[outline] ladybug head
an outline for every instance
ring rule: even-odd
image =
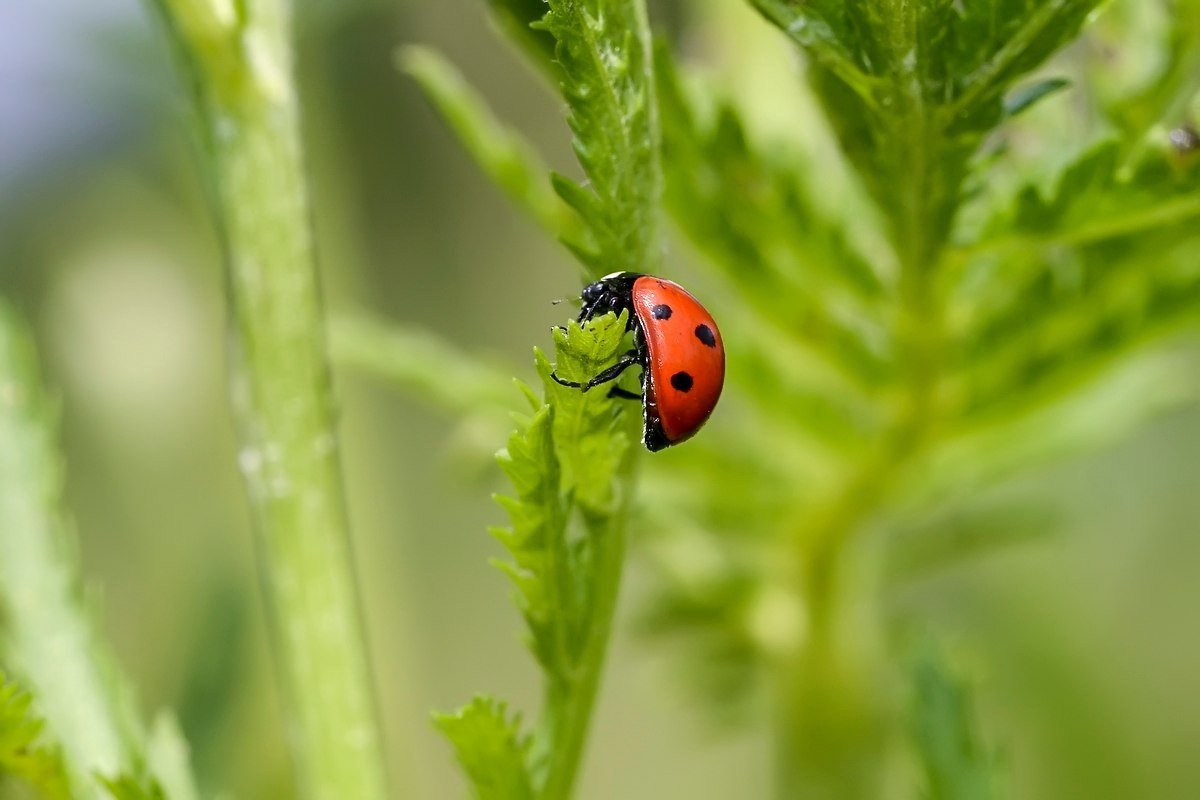
[[[586,286],[581,293],[582,310],[579,317],[581,321],[609,312],[617,313],[631,308],[630,289],[633,280],[638,276],[632,273],[616,272]]]
[[[596,282],[588,285],[583,290],[581,294],[581,299],[585,305],[594,303],[601,298],[604,293],[605,289],[604,285],[600,282]]]

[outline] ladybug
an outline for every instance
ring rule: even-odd
[[[603,314],[628,311],[628,329],[633,331],[635,347],[612,366],[584,383],[563,380],[552,374],[553,379],[560,384],[585,391],[618,378],[629,366],[640,365],[644,419],[643,444],[653,453],[692,437],[710,416],[721,394],[725,370],[725,356],[721,336],[711,315],[690,293],[674,282],[644,274],[617,271],[585,287],[581,295],[582,307],[578,319],[581,323]],[[614,387],[609,394],[639,400],[639,395]]]

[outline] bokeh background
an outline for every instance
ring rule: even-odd
[[[70,503],[106,632],[140,692],[143,709],[176,708],[206,788],[246,798],[288,797],[290,789],[225,386],[224,298],[218,251],[189,134],[185,98],[151,18],[138,0],[21,0],[0,4],[0,288],[34,323],[48,379],[61,399]],[[989,742],[1001,748],[1015,798],[1200,798],[1200,494],[1197,489],[1200,408],[1165,415],[1097,454],[1026,477],[1057,495],[1062,525],[1054,535],[951,570],[908,591],[902,602],[962,648]],[[299,68],[326,302],[334,314],[359,309],[430,330],[524,378],[532,377],[529,353],[563,313],[547,301],[579,292],[570,258],[510,207],[466,157],[411,82],[393,68],[393,49],[404,41],[435,44],[564,172],[572,165],[559,102],[491,29],[479,0],[302,2]],[[454,707],[477,691],[493,692],[534,710],[537,671],[519,642],[520,622],[502,576],[485,563],[498,549],[483,530],[502,516],[488,498],[500,482],[487,454],[502,444],[503,427],[481,420],[466,423],[351,372],[337,372],[347,480],[378,692],[398,797],[449,798],[463,793],[450,751],[428,724],[428,711]],[[583,799],[767,797],[772,769],[765,736],[716,726],[679,685],[672,641],[641,637],[635,620],[653,576],[639,561],[636,544],[581,791]],[[763,80],[791,81],[794,61],[785,44],[739,3],[716,0],[652,3],[658,27],[713,64],[763,119],[803,123],[803,111],[775,107],[781,92]],[[1154,20],[1133,15],[1147,29],[1144,49],[1115,58],[1114,83],[1154,68]]]

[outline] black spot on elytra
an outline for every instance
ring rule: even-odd
[[[652,313],[655,319],[662,320],[666,320],[670,318],[673,312],[671,306],[664,304],[659,304],[652,309]]]
[[[670,382],[672,387],[681,392],[687,392],[693,387],[693,378],[687,371],[681,371],[671,375]]]
[[[716,340],[714,334],[711,328],[705,324],[701,324],[696,327],[694,332],[696,337],[700,342],[709,347],[716,347]]]

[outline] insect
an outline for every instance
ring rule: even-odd
[[[725,370],[725,356],[721,336],[711,315],[690,293],[674,282],[644,274],[617,271],[584,288],[579,322],[610,312],[629,311],[628,326],[634,335],[635,346],[615,364],[582,384],[552,376],[558,383],[585,391],[618,378],[628,368],[636,364],[642,367],[641,383],[644,420],[643,444],[651,451],[658,451],[692,437],[710,416],[721,394]],[[609,394],[639,400],[638,395],[614,386]]]

